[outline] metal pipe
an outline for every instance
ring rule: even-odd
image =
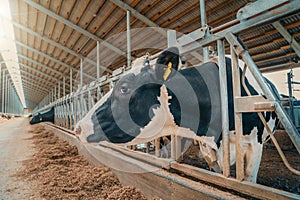
[[[80,84],[79,88],[81,88],[83,85],[83,79],[82,75],[83,73],[83,62],[81,58],[80,60]]]
[[[57,95],[59,100],[60,96],[60,81],[58,81],[58,93],[57,91],[58,94]]]
[[[65,80],[65,75],[63,78],[63,96],[67,95],[66,94],[66,90],[65,85],[66,85]]]
[[[96,47],[97,53],[97,59],[96,57],[97,65],[97,80],[99,80],[100,76],[100,44],[98,40],[97,42],[97,49]]]
[[[177,46],[176,37],[176,31],[174,30],[168,30],[167,33],[168,47],[170,47]]]
[[[224,40],[218,40],[217,42],[218,58],[219,69],[220,87],[221,103],[222,115],[222,140],[223,168],[223,174],[226,178],[230,176],[230,156],[229,135],[229,123],[228,104],[228,100],[227,79],[226,67],[225,54],[225,47]]]
[[[54,100],[55,102],[57,97],[56,94],[56,85],[54,88]]]
[[[73,87],[72,82],[73,77],[72,72],[72,68],[70,68],[70,95],[73,91]]]
[[[15,89],[14,86],[12,86],[11,98],[12,102],[11,110],[14,115],[15,112],[14,110],[15,106],[15,97],[14,93]],[[11,84],[13,85],[13,83]]]
[[[200,0],[200,9],[201,23],[201,27],[205,28],[204,27],[206,26],[207,22],[206,17],[205,4],[205,0]],[[203,50],[203,54],[204,62],[208,62],[209,60],[209,52],[208,47],[204,47]],[[206,37],[207,32],[205,35]]]
[[[6,75],[5,79],[6,77],[5,84],[5,113],[7,113],[7,101],[8,87],[8,75]]]
[[[246,51],[241,54],[241,55],[246,64],[248,65],[250,70],[254,77],[255,78],[262,89],[267,98],[275,102],[276,102],[275,108],[276,107],[277,107],[276,112],[278,116],[284,127],[298,151],[300,154],[300,137],[298,132],[296,128],[292,123],[289,117],[285,112],[282,106],[278,101],[273,95],[273,93],[269,87],[265,84],[265,80],[262,76],[259,70],[256,65],[247,51]]]
[[[10,83],[8,79],[7,81],[7,113],[11,112],[10,111]]]
[[[131,42],[130,38],[131,40],[130,35],[130,12],[131,11],[127,10],[127,67],[130,67],[131,65]]]
[[[234,109],[235,131],[236,139],[235,143],[236,149],[236,178],[240,181],[244,179],[245,172],[244,163],[245,162],[243,152],[243,137],[242,139],[243,134],[242,115],[242,113],[237,113],[236,110],[237,103],[235,100],[236,97],[240,97],[241,95],[240,81],[240,77],[238,61],[238,57],[235,52],[233,48],[234,48],[232,44],[231,44],[230,48],[232,64],[232,75],[233,89]]]
[[[2,62],[0,65],[0,84],[1,84],[2,72]],[[3,112],[2,107],[1,108],[1,112]],[[1,89],[1,85],[0,86]],[[2,101],[1,102],[2,104]]]
[[[294,113],[293,98],[292,83],[293,74],[291,70],[289,73],[287,73],[288,90],[289,92],[289,114],[294,124],[295,124]]]
[[[3,71],[2,74],[3,72],[2,79],[2,112],[4,113],[5,112],[4,109],[4,85],[5,81],[4,83],[5,76],[5,72],[3,69]]]

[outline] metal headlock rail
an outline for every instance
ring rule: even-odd
[[[202,49],[214,44],[217,46],[219,70],[222,111],[222,142],[224,159],[223,160],[223,176],[230,177],[229,130],[227,80],[226,74],[225,53],[225,41],[230,44],[232,63],[232,77],[234,89],[235,127],[236,137],[236,177],[239,181],[243,180],[245,176],[242,135],[242,113],[247,112],[257,112],[285,164],[289,170],[300,176],[300,172],[292,168],[288,163],[271,131],[261,113],[267,111],[275,111],[291,140],[300,154],[300,137],[299,133],[279,101],[266,83],[261,73],[247,50],[245,50],[235,35],[240,32],[262,24],[271,23],[300,10],[300,4],[298,0],[277,0],[267,5],[260,0],[248,5],[240,10],[237,16],[237,20],[213,29],[209,30],[203,21],[202,28],[176,39],[176,34],[173,30],[168,32],[168,46],[179,46],[181,54],[187,54],[197,49]],[[87,113],[105,94],[103,87],[113,88],[114,84],[128,69],[123,68],[114,71],[112,77],[104,76],[86,86],[80,87],[77,91],[58,99],[34,112],[42,112],[54,106],[55,108],[55,124],[72,130],[77,122],[84,117]],[[261,96],[253,96],[241,97],[240,90],[240,77],[243,83],[243,78],[239,74],[238,58],[243,60],[259,85],[267,99]],[[203,172],[193,167],[184,167],[176,162],[177,154],[181,152],[179,143],[180,137],[178,137],[175,142],[171,142],[171,158],[172,162],[167,161],[171,168],[184,172],[198,178],[203,179],[212,176],[207,174],[203,176]],[[156,153],[159,148],[158,140],[156,140]],[[204,55],[204,60],[208,60],[206,49]],[[205,16],[205,11],[201,11],[201,18]],[[199,5],[204,6],[204,1],[201,0]],[[220,181],[215,183],[223,185]],[[235,190],[240,189],[233,186]],[[244,102],[248,102],[246,106]],[[225,29],[222,27],[229,27]]]

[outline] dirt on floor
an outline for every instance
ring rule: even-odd
[[[33,125],[30,132],[34,146],[36,152],[32,158],[23,162],[24,168],[15,176],[28,182],[32,191],[36,192],[38,196],[44,199],[146,199],[138,189],[130,186],[122,186],[116,176],[106,167],[96,167],[89,164],[78,152],[76,147],[70,145],[65,141],[61,140],[52,133],[46,130],[40,125]],[[260,184],[298,194],[300,194],[300,177],[291,173],[284,165],[274,146],[270,142],[264,146],[264,150],[257,181]],[[184,155],[182,162],[209,170],[209,168],[204,160],[199,158],[199,147],[193,144]],[[297,152],[285,137],[285,139],[280,138],[281,146],[285,148],[284,153],[292,166],[300,171],[300,158]],[[231,166],[231,175],[235,177],[235,169]]]
[[[46,199],[119,199],[134,199],[138,200],[148,199],[137,189],[130,186],[122,186],[116,176],[106,167],[96,167],[91,165],[80,155],[79,155],[76,147],[70,145],[65,141],[61,140],[52,133],[48,131],[41,125],[33,125],[31,130],[29,132],[33,135],[31,139],[33,140],[35,151],[33,157],[23,162],[23,169],[15,175],[21,179],[29,182],[32,186],[34,191],[38,193],[41,198]]]

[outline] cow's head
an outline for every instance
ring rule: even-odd
[[[30,121],[30,124],[35,124],[40,123],[43,119],[42,115],[39,113],[36,115],[34,115]]]
[[[145,65],[138,72],[132,73],[128,73],[121,78],[116,84],[112,91],[102,98],[88,114],[85,118],[78,122],[75,128],[75,133],[82,139],[88,142],[97,142],[107,140],[116,143],[122,143],[130,141],[140,133],[140,129],[146,126],[150,122],[153,115],[153,108],[159,107],[158,97],[160,93],[160,88],[162,84],[176,74],[179,62],[178,48],[172,47],[161,53],[156,62],[155,66]]]

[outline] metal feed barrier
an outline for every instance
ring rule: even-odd
[[[262,4],[260,0],[251,4],[240,10],[234,23],[236,25],[232,26],[233,22],[223,25],[226,29],[218,27],[209,31],[203,21],[202,26],[204,27],[186,35],[176,39],[176,31],[168,31],[168,46],[179,46],[181,54],[192,54],[195,49],[203,49],[204,60],[209,60],[208,49],[208,45],[217,45],[220,82],[220,86],[222,109],[222,128],[223,132],[222,137],[223,153],[224,157],[223,162],[223,173],[224,177],[230,177],[229,130],[228,108],[227,106],[228,98],[226,85],[227,81],[226,73],[225,64],[225,42],[229,43],[231,52],[233,76],[232,77],[234,88],[236,146],[236,177],[237,181],[243,181],[245,172],[242,139],[242,126],[241,115],[245,112],[257,112],[259,115],[280,155],[288,169],[299,176],[300,172],[292,168],[288,163],[276,140],[261,113],[267,111],[275,111],[291,140],[300,154],[300,137],[299,133],[281,104],[267,85],[261,73],[252,59],[247,50],[245,50],[235,34],[252,27],[280,20],[283,17],[300,10],[300,6],[299,1],[295,0],[285,1],[281,0],[275,1],[268,5]],[[77,91],[58,99],[35,112],[40,112],[54,106],[55,108],[55,124],[72,130],[77,122],[84,117],[87,113],[95,104],[105,94],[103,88],[108,86],[112,88],[114,84],[127,70],[124,69],[114,72],[112,77],[104,76],[86,86],[80,87]],[[253,96],[241,97],[239,80],[244,78],[239,76],[238,58],[243,60],[261,88],[267,99],[261,96]],[[205,179],[214,176],[194,167],[177,164],[175,159],[178,158],[181,151],[180,140],[181,138],[177,136],[171,136],[177,142],[171,142],[171,164],[168,159],[168,163],[169,167],[185,173],[199,179]],[[159,137],[154,141],[156,156],[158,156],[159,144]],[[229,189],[239,190],[239,185],[237,186],[226,186],[231,188]],[[213,183],[227,187],[218,180]],[[205,11],[201,11],[201,18],[205,19]],[[204,1],[200,0],[201,7],[204,7]],[[149,157],[135,155],[141,159]],[[245,183],[247,187],[251,187],[251,184]],[[150,160],[157,162],[152,156]],[[145,145],[149,150],[149,143]],[[256,194],[260,198],[262,194]],[[118,148],[114,146],[110,148]]]

